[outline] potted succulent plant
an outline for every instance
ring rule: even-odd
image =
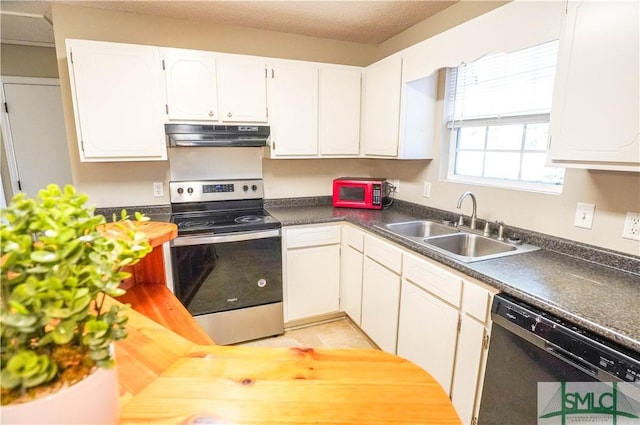
[[[94,208],[86,205],[88,196],[77,193],[71,185],[62,190],[56,185],[50,185],[32,199],[21,194],[15,195],[8,207],[1,210],[0,231],[1,310],[0,314],[1,336],[1,421],[40,421],[36,416],[13,416],[20,409],[33,413],[44,413],[43,422],[50,423],[62,422],[97,423],[117,419],[118,394],[117,377],[113,369],[106,373],[115,390],[105,390],[103,383],[94,383],[100,393],[95,397],[112,418],[101,419],[94,409],[89,420],[81,415],[76,419],[66,417],[59,419],[53,416],[52,405],[76,413],[89,405],[76,397],[83,395],[90,397],[89,390],[80,386],[114,365],[112,342],[126,337],[126,318],[116,306],[106,309],[103,304],[106,295],[116,297],[125,293],[119,286],[121,281],[131,275],[123,269],[142,259],[152,249],[143,235],[138,233],[124,211],[115,225],[119,227],[119,237],[106,234],[103,227],[107,221],[102,215],[94,215]],[[55,399],[52,404],[37,405],[74,390],[71,405]],[[145,220],[144,216],[136,212],[135,220]]]

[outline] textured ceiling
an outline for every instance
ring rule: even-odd
[[[199,1],[182,0],[160,1],[139,0],[119,1],[60,1],[59,3],[159,16],[221,24],[247,27],[368,44],[378,44],[452,5],[457,1],[423,1],[403,0],[371,1],[365,0],[335,1],[223,1],[219,0]],[[49,2],[31,1],[11,1],[1,0],[0,5],[2,12],[2,39],[27,39],[32,31],[32,41],[43,42],[43,31],[51,15]],[[36,26],[35,20],[21,21],[14,15],[5,15],[6,11],[21,12],[44,16]],[[53,36],[51,31],[49,42],[53,45]]]

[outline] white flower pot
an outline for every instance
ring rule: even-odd
[[[119,415],[119,388],[116,368],[108,369],[99,368],[83,380],[73,385],[48,396],[24,403],[0,407],[0,424],[76,424],[80,425],[103,424],[117,424]]]

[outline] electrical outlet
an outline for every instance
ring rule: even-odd
[[[640,241],[640,213],[636,212],[627,212],[625,220],[623,233],[622,237],[627,239],[638,240]]]
[[[153,182],[153,196],[156,197],[163,197],[164,195],[164,193],[163,182]]]
[[[428,182],[425,181],[423,185],[423,197],[426,198],[430,198],[431,184],[432,183]]]
[[[388,179],[388,181],[391,185],[395,186],[395,193],[399,193],[399,179]]]
[[[594,216],[595,206],[594,204],[582,203],[578,203],[577,205],[574,223],[575,226],[588,229],[591,229]]]

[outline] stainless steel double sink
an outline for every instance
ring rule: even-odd
[[[414,241],[421,245],[463,262],[471,262],[502,257],[538,250],[538,247],[527,244],[516,244],[501,241],[430,220],[417,220],[376,226],[397,235]]]

